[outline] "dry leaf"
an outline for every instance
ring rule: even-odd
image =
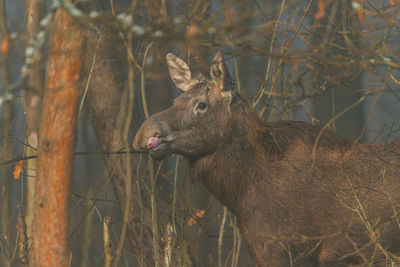
[[[201,219],[204,215],[205,214],[205,210],[200,210],[196,209],[195,208],[194,213],[191,217],[188,222],[188,225],[191,226],[195,224],[197,220]]]
[[[18,180],[22,171],[22,167],[23,161],[22,159],[21,161],[19,161],[17,165],[16,165],[14,169],[13,174],[15,180]]]
[[[188,38],[196,36],[198,32],[198,28],[196,24],[190,24],[187,28],[186,33],[187,37],[190,37]]]
[[[365,19],[364,3],[364,0],[359,1],[361,2],[352,2],[354,3],[358,3],[358,9],[357,7],[358,13],[357,11],[358,17],[360,22],[363,22]]]
[[[229,26],[231,26],[233,22],[232,15],[232,13],[229,7],[226,7],[225,9],[225,13],[226,21]]]
[[[4,35],[1,41],[1,43],[0,50],[3,56],[7,55],[9,51],[10,45],[9,35],[7,34],[5,35]]]
[[[393,6],[396,4],[396,0],[390,0],[390,4]]]
[[[358,17],[360,22],[363,22],[365,19],[364,13],[364,9],[362,7],[358,12]]]
[[[326,15],[325,9],[326,5],[325,0],[318,0],[317,4],[318,8],[318,10],[316,14],[314,16],[315,19],[318,20],[324,18]]]

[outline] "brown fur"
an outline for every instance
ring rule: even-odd
[[[193,177],[200,179],[215,196],[235,214],[249,250],[259,266],[334,266],[365,265],[369,262],[377,266],[383,266],[391,261],[398,264],[400,248],[400,225],[397,218],[400,201],[400,143],[373,145],[354,145],[348,140],[328,130],[323,133],[318,144],[313,166],[312,149],[317,136],[321,130],[318,126],[292,121],[264,122],[246,101],[235,92],[226,68],[217,54],[212,70],[215,74],[215,68],[221,72],[222,76],[214,75],[212,80],[198,82],[178,98],[172,107],[147,119],[137,133],[134,145],[136,149],[144,149],[149,137],[158,136],[166,143],[160,151],[149,151],[154,158],[163,158],[172,153],[181,154],[189,160]],[[207,105],[206,112],[194,113],[198,101],[204,101]]]

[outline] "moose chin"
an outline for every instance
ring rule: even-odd
[[[173,106],[148,118],[137,132],[133,147],[138,150],[147,150],[154,159],[162,159],[171,154],[180,154],[190,162],[190,171],[193,177],[200,179],[219,201],[226,205],[237,218],[239,226],[251,254],[259,266],[367,266],[385,266],[389,263],[400,264],[400,225],[399,221],[400,193],[400,143],[374,144],[357,144],[328,130],[322,131],[319,126],[302,122],[290,121],[265,122],[238,92],[220,53],[217,53],[210,68],[210,78],[200,75],[193,75],[189,67],[183,60],[170,53],[166,58],[172,80],[183,92],[175,101]]]

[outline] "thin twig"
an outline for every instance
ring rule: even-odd
[[[113,251],[111,245],[111,237],[110,232],[109,225],[111,221],[111,217],[109,216],[105,216],[103,222],[103,243],[104,247],[105,267],[110,267],[113,259]]]
[[[222,249],[224,233],[225,229],[225,225],[227,214],[227,209],[224,205],[223,214],[223,215],[220,226],[218,242],[218,266],[221,267],[222,267]]]
[[[78,113],[78,118],[80,114],[83,107],[83,106],[87,93],[90,83],[96,61],[97,53],[98,49],[103,38],[103,34],[95,27],[93,28],[98,32],[99,36],[94,53],[92,62],[91,66],[86,83],[83,95],[81,101]]]
[[[266,87],[269,77],[269,73],[271,68],[272,58],[273,57],[269,57],[267,65],[267,67],[263,84],[258,94],[258,96],[252,105],[254,107],[258,104],[262,97]],[[283,13],[284,8],[286,3],[286,0],[283,0],[281,6],[279,14],[274,26],[274,29],[272,35],[269,49],[269,53],[272,54],[275,38],[275,36],[277,32],[281,17]]]
[[[29,261],[28,252],[28,246],[27,227],[25,221],[25,219],[21,212],[20,212],[17,219],[17,223],[18,243],[18,258],[22,266],[28,266]]]
[[[98,154],[107,155],[111,155],[130,154],[145,154],[149,153],[146,151],[128,150],[124,151],[126,150],[122,151],[118,151],[106,152],[97,151],[89,152],[91,151],[79,152],[75,152],[75,155],[94,155]],[[37,155],[33,155],[31,156],[19,157],[11,159],[11,160],[4,161],[0,163],[0,167],[11,164],[15,164],[22,160],[24,161],[37,158]]]
[[[147,46],[145,50],[143,59],[142,66],[140,70],[141,76],[141,93],[142,97],[143,109],[146,119],[147,118],[149,117],[149,113],[148,108],[146,96],[145,83],[145,66],[147,58],[149,51],[153,44],[153,42],[150,42]]]
[[[173,227],[171,223],[168,223],[166,227],[166,233],[164,239],[164,267],[170,267],[172,263],[172,257],[173,245],[174,235],[174,231]]]
[[[315,165],[316,156],[316,152],[319,141],[321,137],[324,132],[329,126],[332,122],[336,120],[342,116],[347,112],[358,105],[364,101],[368,94],[364,94],[366,95],[361,96],[358,100],[349,106],[347,107],[335,116],[323,126],[316,138],[312,149],[312,162],[311,166],[309,170],[311,172],[313,169]]]
[[[115,259],[114,266],[117,267],[118,265],[127,231],[128,229],[128,224],[130,213],[130,208],[132,185],[132,179],[131,158],[130,154],[127,154],[125,159],[126,161],[126,177],[125,181],[126,199],[124,210],[123,224],[120,238],[115,255]],[[134,75],[133,68],[130,68],[129,74],[130,76],[128,85],[128,107],[127,112],[126,119],[123,131],[123,140],[125,146],[129,146],[129,132],[132,120],[133,115],[134,101]],[[131,40],[131,38],[128,39]]]

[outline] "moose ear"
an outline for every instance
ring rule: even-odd
[[[199,79],[196,79],[192,77],[192,73],[189,67],[183,60],[171,53],[166,54],[166,59],[170,74],[171,78],[177,87],[184,91],[186,91],[193,87],[195,84],[199,83]]]
[[[219,90],[224,93],[235,93],[235,88],[233,79],[232,79],[228,69],[223,61],[222,53],[219,50],[215,55],[212,66],[210,68],[210,75],[213,81],[216,83]]]

